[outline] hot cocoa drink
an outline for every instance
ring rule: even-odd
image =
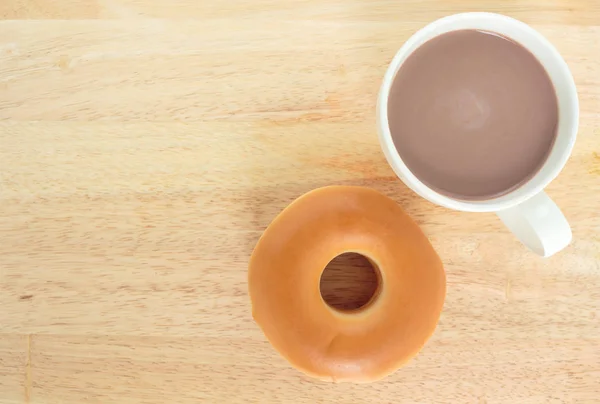
[[[490,199],[508,193],[525,183],[539,171],[550,153],[556,136],[558,121],[558,105],[554,87],[545,69],[532,53],[516,42],[495,33],[473,30],[460,30],[440,35],[423,44],[407,58],[397,73],[389,96],[388,111],[389,127],[398,153],[411,172],[425,184],[438,192],[457,199],[470,200]]]

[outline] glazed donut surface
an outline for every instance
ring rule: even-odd
[[[389,374],[416,355],[434,331],[442,309],[445,296],[445,275],[441,261],[426,237],[415,222],[392,200],[374,190],[362,187],[332,186],[311,191],[299,198],[282,211],[269,226],[258,242],[250,260],[248,280],[254,318],[276,350],[293,365],[307,374],[324,380],[365,382],[377,380]],[[322,298],[319,286],[322,272],[332,259],[346,252],[357,252],[370,260],[378,275],[379,285],[373,297],[366,305],[356,310],[343,311],[332,308]]]

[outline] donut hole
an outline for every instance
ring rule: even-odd
[[[363,307],[373,300],[377,292],[379,285],[379,271],[368,258],[360,254],[351,252],[347,252],[339,255],[329,262],[322,274],[320,280],[320,290],[323,300],[332,308],[342,311],[349,311],[358,309]]]

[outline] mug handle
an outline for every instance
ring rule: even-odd
[[[530,249],[536,253],[544,257],[548,257],[558,252],[567,246],[570,242],[572,238],[572,233],[569,224],[560,209],[543,190],[536,195],[520,204],[502,211],[496,212],[500,219],[517,238]]]

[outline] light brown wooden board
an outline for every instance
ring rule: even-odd
[[[592,403],[600,397],[600,30],[600,3],[594,0],[499,1],[267,0],[1,0],[0,5],[0,403],[331,403]],[[552,259],[539,259],[520,245],[492,215],[451,212],[416,197],[394,176],[380,152],[375,131],[375,98],[387,64],[409,35],[428,22],[443,15],[470,10],[497,11],[532,24],[556,45],[573,71],[581,100],[581,131],[572,157],[561,176],[547,188],[573,226],[573,244]],[[251,318],[246,281],[247,261],[259,236],[275,215],[297,196],[318,186],[349,183],[373,187],[395,199],[422,227],[445,262],[449,292],[439,328],[419,356],[392,376],[371,385],[330,384],[314,381],[293,369],[273,350]]]

